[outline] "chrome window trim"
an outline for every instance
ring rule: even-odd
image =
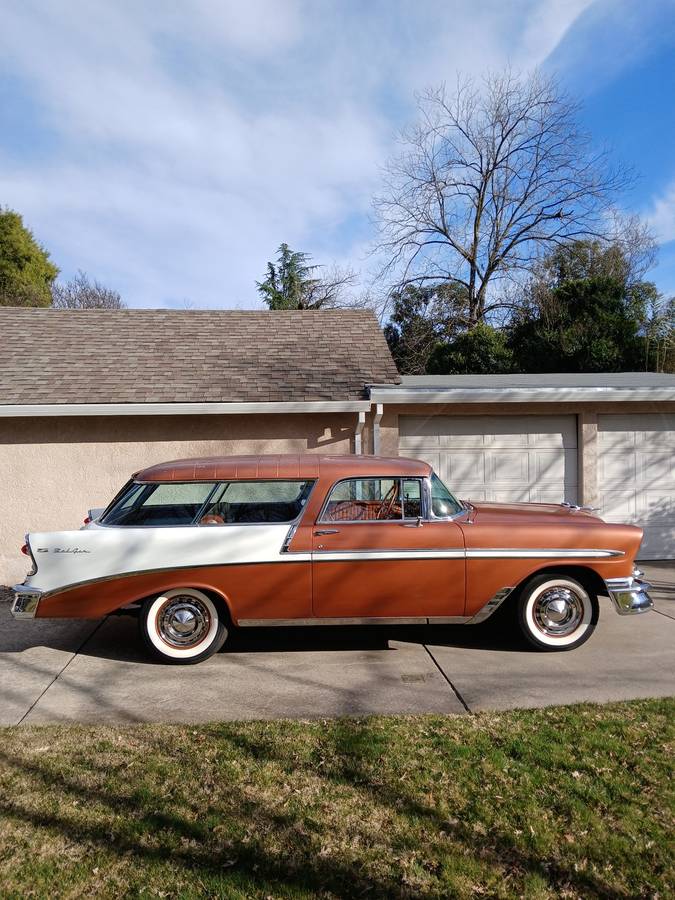
[[[343,525],[350,524],[373,525],[371,524],[414,523],[421,517],[415,516],[392,519],[354,520],[336,520],[323,518],[332,493],[339,484],[349,481],[372,481],[377,480],[410,481],[414,480],[420,482],[420,496],[423,514],[424,512],[424,490],[423,483],[426,476],[382,475],[374,475],[370,476],[349,476],[339,479],[332,484],[327,492],[326,497],[320,511],[319,516],[315,521],[315,525],[326,524],[338,524]],[[422,520],[426,521],[423,515]]]

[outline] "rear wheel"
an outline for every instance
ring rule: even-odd
[[[153,655],[165,663],[174,664],[195,664],[215,654],[224,644],[228,636],[228,630],[213,600],[204,592],[190,588],[177,588],[165,592],[157,597],[146,600],[142,607],[139,623],[142,638]]]
[[[535,578],[527,584],[521,593],[517,605],[517,621],[522,634],[530,645],[542,651],[571,650],[583,644],[592,634],[598,621],[599,607],[597,597],[576,580],[564,575],[547,574]]]

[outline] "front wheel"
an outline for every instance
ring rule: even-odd
[[[215,654],[224,644],[228,636],[228,630],[212,599],[200,590],[177,588],[165,592],[159,596],[146,600],[142,607],[139,620],[140,632],[145,644],[155,657],[168,664],[195,664]]]
[[[589,592],[576,580],[567,576],[558,576],[547,574],[535,578],[525,586],[518,599],[517,610],[517,620],[521,632],[529,644],[542,651],[571,650],[583,644],[591,635],[598,621],[599,607],[597,597]]]

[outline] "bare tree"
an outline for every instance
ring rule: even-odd
[[[608,229],[608,214],[617,193],[632,181],[629,172],[611,166],[605,152],[593,152],[589,137],[577,125],[578,106],[559,89],[555,81],[537,72],[521,78],[509,71],[487,76],[479,88],[471,79],[458,78],[456,90],[450,95],[443,86],[426,92],[419,99],[420,121],[402,134],[402,153],[386,165],[384,191],[373,201],[381,233],[376,252],[386,258],[382,274],[398,291],[407,284],[455,283],[466,290],[468,327],[483,320],[502,303],[495,290],[489,290],[496,280],[528,270],[546,248],[572,240],[604,236]]]
[[[80,269],[77,274],[69,281],[65,283],[55,283],[52,288],[52,307],[59,309],[124,309],[126,305],[117,291],[105,287],[96,280],[90,280],[87,274]]]
[[[352,295],[351,290],[358,280],[358,274],[349,268],[332,265],[319,278],[310,280],[307,284],[303,299],[306,308],[343,308],[362,304]]]

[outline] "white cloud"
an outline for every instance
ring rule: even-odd
[[[651,206],[646,215],[647,220],[651,226],[657,239],[661,243],[666,243],[670,241],[675,241],[675,180],[668,185],[660,196],[653,199]]]
[[[320,261],[351,260],[358,266],[364,243],[363,221],[378,179],[378,166],[391,151],[394,133],[411,112],[413,90],[453,77],[457,69],[473,71],[511,61],[522,69],[543,62],[588,0],[519,0],[513,3],[372,0],[371,4],[301,0],[192,0],[184,3],[78,0],[51,3],[24,0],[4,5],[0,45],[0,72],[17,79],[30,98],[30,152],[7,136],[0,146],[0,198],[21,212],[67,274],[80,267],[118,288],[132,305],[180,304],[185,297],[200,305],[255,305],[255,282],[282,239],[314,254]]]

